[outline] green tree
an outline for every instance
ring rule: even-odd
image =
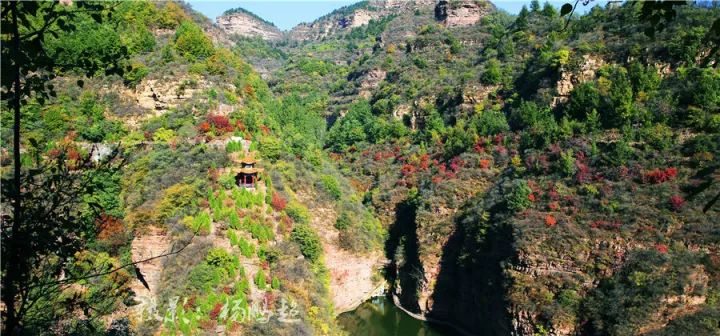
[[[2,299],[5,305],[3,329],[9,334],[13,334],[20,325],[27,327],[37,321],[25,321],[29,303],[41,300],[52,302],[58,283],[52,279],[52,274],[60,274],[64,261],[71,257],[84,243],[81,239],[88,228],[81,222],[82,214],[77,213],[80,201],[77,197],[85,188],[77,178],[71,178],[65,168],[43,175],[23,173],[21,159],[21,109],[31,97],[42,106],[48,96],[55,95],[51,79],[57,75],[70,71],[80,71],[88,75],[94,75],[101,71],[108,73],[122,73],[122,63],[127,57],[127,48],[113,46],[97,55],[92,55],[85,52],[76,53],[77,58],[63,57],[56,41],[71,41],[70,52],[79,51],[73,48],[83,42],[73,37],[74,33],[96,37],[91,30],[111,36],[111,32],[100,25],[111,11],[102,3],[77,2],[69,9],[56,2],[1,2],[2,21],[1,68],[2,98],[13,111],[13,179],[2,181],[2,196],[12,204],[12,213],[3,218],[2,243]],[[34,186],[61,180],[67,179],[62,185],[47,184],[47,191],[56,190],[62,191],[53,197]],[[40,260],[56,261],[42,264]],[[22,185],[30,182],[32,177],[33,185]],[[79,26],[76,22],[87,22]],[[111,37],[111,43],[118,42]]]
[[[571,91],[568,103],[565,107],[565,114],[571,118],[578,120],[584,120],[588,114],[594,110],[596,111],[600,109],[600,94],[596,87],[591,83],[581,83]]]
[[[502,79],[502,72],[500,67],[500,63],[497,59],[493,58],[488,61],[486,65],[486,69],[481,76],[481,81],[486,84],[490,84],[493,85],[501,83]]]
[[[295,242],[299,244],[301,252],[306,258],[312,262],[316,262],[322,254],[322,247],[319,237],[315,231],[307,225],[301,224],[294,227],[291,233],[291,239]]]
[[[177,28],[174,41],[175,43],[175,49],[183,56],[192,61],[200,59],[204,59],[210,56],[214,53],[214,48],[212,42],[204,33],[201,28],[191,21],[181,21],[181,25]]]

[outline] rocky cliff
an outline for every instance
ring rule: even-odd
[[[250,12],[240,8],[238,8],[233,10],[227,11],[216,19],[217,23],[223,30],[229,34],[235,34],[246,37],[259,37],[265,40],[277,40],[281,39],[283,35],[281,31],[271,23],[262,19]]]
[[[491,12],[495,7],[488,1],[471,0],[455,1],[449,1],[443,0],[436,5],[435,10],[436,19],[442,23],[447,27],[458,27],[474,25],[476,23],[484,16]]]
[[[420,8],[431,7],[435,5],[435,1],[429,0],[404,1],[394,0],[376,0],[374,1],[365,1],[341,8],[310,23],[302,23],[292,29],[289,33],[290,39],[302,41],[312,41],[321,39],[339,33],[351,31],[354,28],[368,24],[371,20],[375,20],[405,11]]]

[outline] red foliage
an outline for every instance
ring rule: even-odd
[[[438,171],[439,173],[444,175],[447,170],[447,167],[445,163],[443,163],[438,165]]]
[[[233,132],[234,128],[230,122],[230,121],[226,116],[218,115],[211,115],[213,114],[207,116],[207,121],[217,132],[224,133]]]
[[[528,199],[532,202],[535,202],[536,201],[536,197],[534,193],[533,195],[532,193],[528,195]]]
[[[410,164],[404,164],[401,169],[401,172],[403,176],[409,176],[415,173],[416,169],[415,166],[414,166]]]
[[[553,211],[555,211],[559,210],[560,206],[558,202],[555,201],[548,204],[548,208]]]
[[[589,181],[591,177],[591,173],[590,169],[587,164],[582,163],[578,160],[576,163],[577,170],[576,174],[576,178],[577,182],[581,184],[585,183]]]
[[[264,135],[269,135],[270,133],[270,129],[265,125],[260,125],[260,129]]]
[[[625,179],[629,177],[630,175],[630,170],[628,167],[624,166],[620,166],[618,169],[618,175],[620,178]]]
[[[545,225],[549,227],[552,227],[556,225],[557,224],[557,220],[556,219],[552,214],[548,214],[545,218]]]
[[[420,158],[419,168],[424,171],[429,169],[430,162],[429,161],[429,155],[427,154],[423,154]]]
[[[118,234],[124,232],[124,226],[122,222],[117,218],[103,213],[100,217],[96,219],[96,224],[99,230],[98,237],[99,239],[103,240],[114,237],[118,237]]]
[[[206,133],[210,131],[211,130],[211,126],[210,123],[206,122],[202,122],[198,127],[199,131],[203,133]]]
[[[496,153],[500,155],[505,155],[507,154],[507,150],[504,146],[500,145],[499,145],[494,149],[496,149]]]
[[[460,169],[464,164],[464,161],[459,157],[457,156],[452,159],[450,164],[450,168],[454,173],[458,173]]]
[[[672,195],[669,200],[669,202],[673,210],[678,211],[680,211],[685,203],[685,200],[679,195]]]
[[[476,153],[481,154],[485,152],[485,149],[483,145],[479,140],[473,147],[473,149]]]
[[[196,296],[192,295],[183,306],[184,309],[188,310],[193,309],[196,303]]]
[[[642,179],[644,183],[658,184],[674,179],[677,175],[677,169],[673,167],[670,167],[663,170],[658,168],[644,173]]]
[[[62,150],[58,148],[54,148],[50,150],[49,150],[47,154],[49,158],[53,159],[57,158],[62,154]]]
[[[481,169],[488,169],[490,166],[490,160],[486,159],[480,159],[479,164]]]
[[[661,253],[664,254],[668,253],[669,249],[667,245],[663,244],[656,244],[655,247],[656,250]]]
[[[210,319],[212,320],[216,320],[221,311],[222,311],[223,305],[222,303],[216,303],[214,307],[209,314]]]
[[[378,152],[374,154],[373,159],[373,160],[377,162],[378,161],[382,160],[383,156],[381,152]]]
[[[273,209],[279,212],[285,209],[285,208],[287,204],[287,200],[285,199],[276,192],[274,192],[272,196],[271,205]]]
[[[255,97],[255,91],[253,87],[251,85],[247,84],[244,87],[244,92],[246,96],[251,97]]]
[[[443,177],[438,175],[436,175],[432,177],[432,183],[434,184],[438,184],[442,182],[443,181]]]
[[[238,120],[236,122],[236,129],[242,132],[244,132],[246,131],[246,127],[242,121]]]
[[[69,148],[67,152],[68,159],[74,161],[78,161],[81,159],[81,155],[77,150],[73,148]]]
[[[613,221],[599,220],[595,220],[597,221],[594,221],[589,225],[593,228],[599,228],[608,230],[615,229],[619,229],[621,225],[620,221],[617,220]]]
[[[493,141],[495,144],[496,145],[501,145],[504,139],[503,135],[502,134],[498,134],[494,136]]]
[[[556,158],[560,157],[561,152],[562,154],[562,149],[560,145],[558,143],[554,143],[549,146],[548,150],[551,155]]]

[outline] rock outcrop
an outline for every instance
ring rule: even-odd
[[[379,69],[375,69],[367,72],[360,82],[359,95],[361,97],[368,99],[372,96],[372,90],[378,87],[380,83],[386,78],[387,72],[383,70]]]
[[[169,252],[171,238],[167,236],[166,232],[158,228],[150,227],[148,231],[132,241],[131,248],[132,260],[136,262],[143,260],[148,260],[148,261],[137,264],[137,268],[145,280],[145,284],[136,279],[130,285],[131,290],[134,292],[140,304],[135,307],[137,313],[147,312],[148,309],[152,309],[153,302],[157,301],[158,287],[162,274],[163,264],[168,257],[154,258],[163,255]]]
[[[449,1],[443,0],[438,3],[435,8],[435,18],[447,27],[457,27],[470,26],[476,24],[481,18],[490,13],[493,9],[492,4],[486,1],[473,0],[453,1]]]
[[[354,28],[368,24],[372,20],[377,20],[390,15],[402,13],[404,11],[425,7],[432,8],[436,1],[430,0],[418,0],[412,1],[390,0],[375,0],[344,7],[339,9],[311,23],[302,23],[293,28],[289,33],[290,40],[306,41],[317,40],[343,32],[348,32]]]
[[[226,32],[226,33],[239,35],[245,37],[259,37],[265,40],[278,40],[283,37],[283,33],[276,27],[272,24],[261,19],[255,15],[243,9],[238,9],[227,12],[216,19],[218,26]]]

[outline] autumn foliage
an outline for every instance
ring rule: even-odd
[[[670,167],[663,170],[658,168],[644,173],[642,179],[644,183],[659,184],[674,179],[677,175],[677,168]]]
[[[271,205],[274,210],[279,212],[280,211],[284,210],[287,204],[287,200],[285,199],[280,195],[276,192],[274,192],[272,196]]]

